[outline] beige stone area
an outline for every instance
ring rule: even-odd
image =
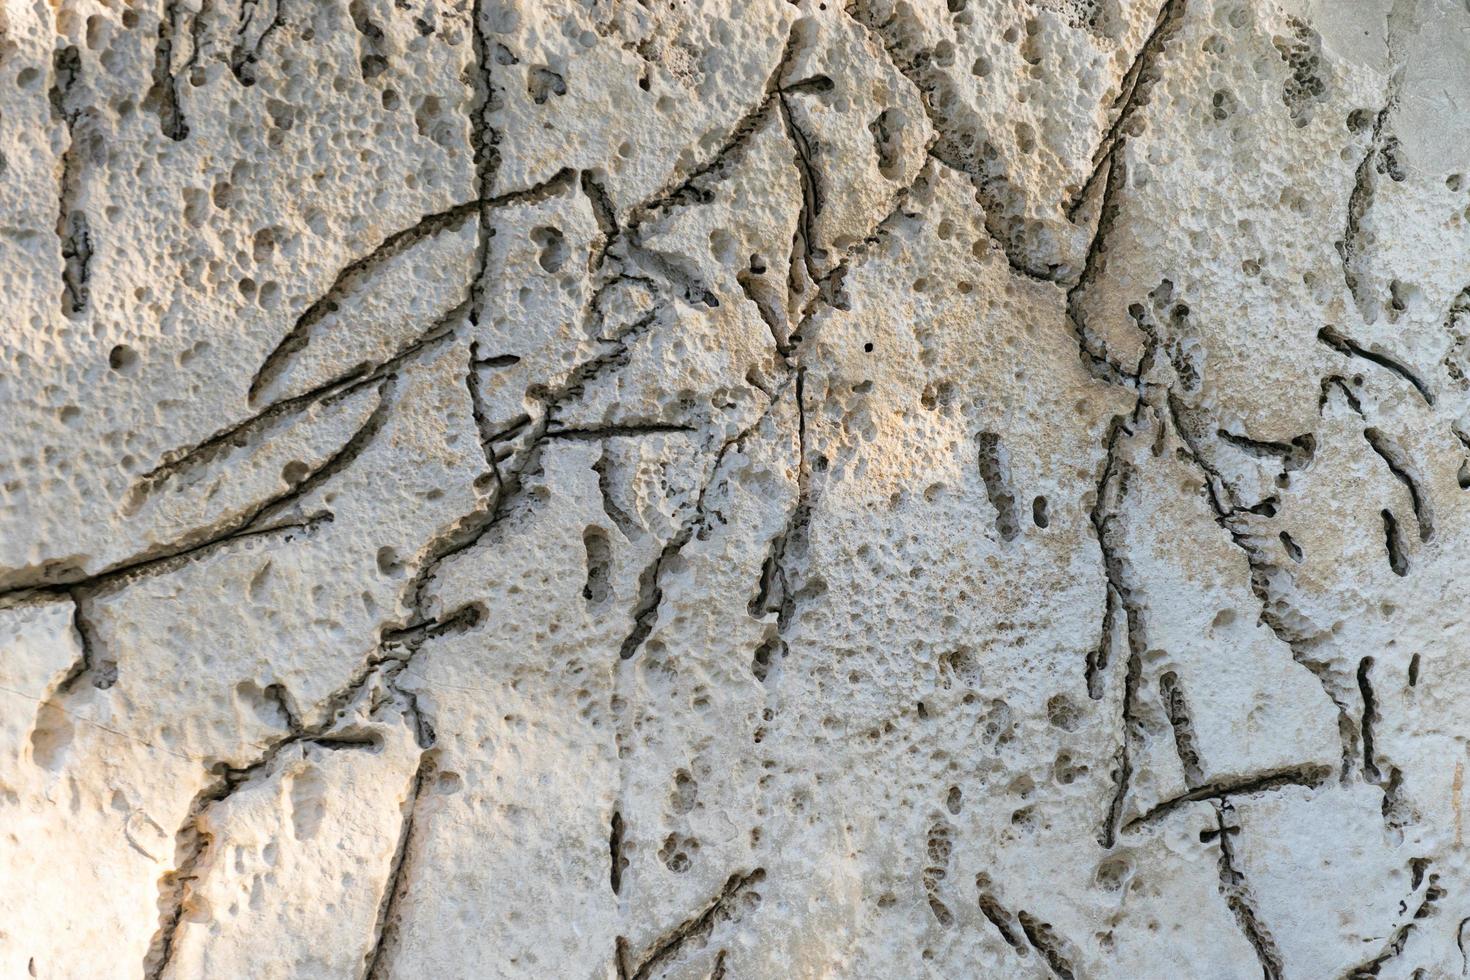
[[[1439,0],[0,0],[0,979],[564,978],[568,980],[1454,978],[1470,975],[1470,876],[1464,812],[1470,749],[1470,4]]]

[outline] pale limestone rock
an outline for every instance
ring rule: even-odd
[[[1470,708],[1470,12],[1454,0],[699,0],[601,0],[67,0],[0,6],[0,409],[0,977],[562,977],[607,980],[822,977],[1447,978],[1465,974],[1470,906],[1464,811]]]
[[[356,937],[372,931],[400,863],[403,817],[420,795],[431,790],[414,735],[400,706],[389,705],[381,718],[354,718],[317,738],[292,743],[199,814],[196,829],[209,843],[193,868],[186,901],[188,911],[177,928],[164,976],[176,977],[240,974],[261,977],[355,975],[364,966]]]

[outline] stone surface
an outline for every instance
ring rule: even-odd
[[[1462,832],[1470,683],[1470,7],[1455,0],[284,0],[6,0],[0,17],[0,705],[0,977],[1167,978],[1461,977],[1470,969],[1470,872]]]

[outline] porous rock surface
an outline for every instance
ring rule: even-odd
[[[1105,978],[1462,977],[1470,890],[1461,821],[1470,715],[1470,9],[1441,0],[6,0],[0,27],[0,976],[9,977]]]

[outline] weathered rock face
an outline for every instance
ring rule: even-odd
[[[8,0],[0,9],[0,408],[0,975],[7,977],[519,977],[614,978],[1462,976],[1470,882],[1462,831],[1470,673],[1470,8],[1451,0],[391,0]]]

